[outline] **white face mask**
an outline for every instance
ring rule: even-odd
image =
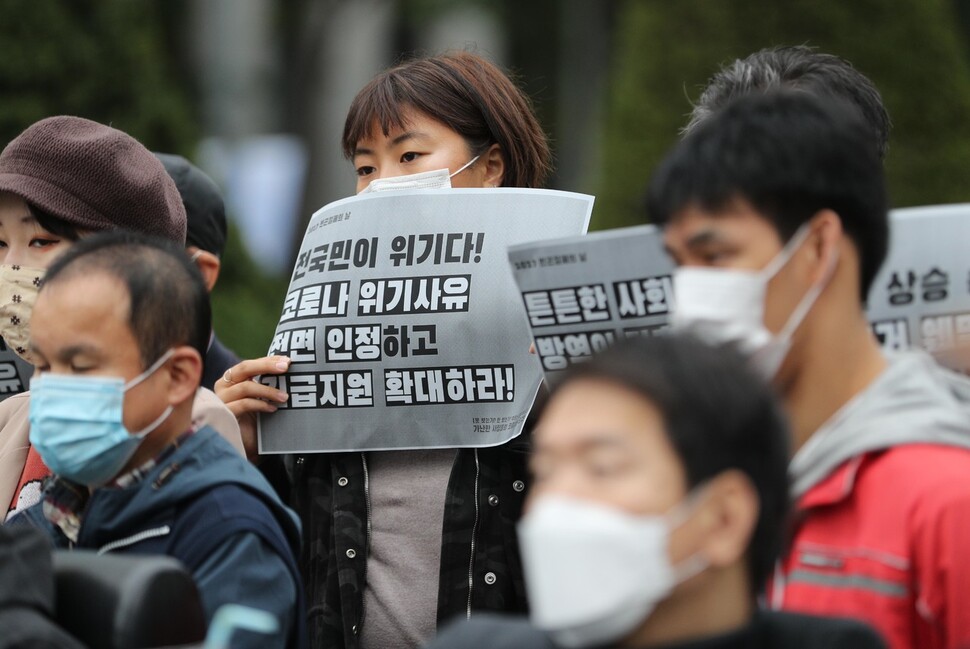
[[[751,271],[715,268],[681,267],[674,270],[673,283],[675,302],[670,324],[673,329],[692,333],[710,344],[733,344],[748,357],[753,367],[766,379],[773,379],[791,347],[791,338],[831,278],[837,261],[837,249],[826,276],[822,281],[810,288],[776,336],[764,326],[764,312],[768,283],[791,258],[808,237],[811,228],[806,224],[799,229],[780,253],[762,271]]]
[[[678,584],[702,571],[707,565],[696,555],[674,568],[668,556],[669,534],[687,516],[684,503],[665,516],[638,516],[592,502],[549,495],[540,499],[517,526],[533,625],[551,635],[563,647],[589,647],[617,640],[628,635],[648,618],[657,604],[668,596]],[[689,495],[685,504],[694,500]]]
[[[476,156],[458,170],[450,174],[447,168],[424,172],[374,180],[364,189],[359,193],[362,194],[393,190],[426,189],[446,189],[451,188],[451,179],[475,163],[481,156]]]

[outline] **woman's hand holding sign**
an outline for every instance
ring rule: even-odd
[[[258,461],[258,443],[256,429],[256,414],[276,412],[279,403],[287,402],[288,394],[254,380],[260,375],[285,373],[290,366],[290,359],[285,356],[268,356],[266,357],[242,361],[226,371],[222,379],[217,382],[214,390],[238,420],[247,458],[254,462]]]

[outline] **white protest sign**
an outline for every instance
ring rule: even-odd
[[[647,225],[596,232],[585,236],[512,246],[508,255],[534,337],[537,353],[547,373],[560,371],[625,337],[652,335],[666,329],[672,294],[672,265],[662,246],[662,239],[656,227]]]
[[[286,375],[261,377],[262,382],[289,393],[289,401],[276,412],[259,418],[260,453],[309,452],[493,446],[519,435],[543,376],[537,360],[529,351],[531,337],[506,258],[508,245],[586,232],[594,198],[586,195],[535,189],[447,189],[398,191],[357,196],[332,203],[315,213],[308,225],[269,354],[287,354],[293,363]]]
[[[508,254],[544,369],[550,376],[624,336],[659,334],[667,328],[672,289],[673,262],[663,250],[662,233],[651,225],[592,233],[588,235],[514,246]],[[921,348],[935,355],[943,363],[967,374],[970,369],[970,204],[895,209],[890,213],[891,241],[887,259],[873,283],[868,299],[867,315],[877,338],[885,350]]]
[[[885,350],[899,350],[915,347],[928,351],[943,363],[961,372],[970,373],[970,250],[970,203],[897,209],[891,213],[891,236],[889,254],[874,281],[868,297],[867,314],[877,337]]]

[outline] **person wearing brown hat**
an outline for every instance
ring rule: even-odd
[[[221,268],[221,259],[227,239],[227,225],[223,197],[216,183],[200,169],[182,156],[155,152],[174,181],[183,201],[187,219],[186,250],[201,272],[210,294],[218,279]],[[204,369],[201,385],[211,390],[226,371],[242,360],[220,341],[213,329],[204,361]]]
[[[7,145],[0,154],[0,334],[9,347],[30,362],[29,327],[33,305],[47,267],[73,243],[91,233],[108,230],[129,230],[185,244],[186,216],[179,192],[159,160],[135,139],[121,131],[90,120],[71,116],[54,116],[35,122]],[[0,401],[0,507],[7,507],[9,515],[38,501],[41,481],[49,472],[28,442],[29,391]],[[200,390],[195,401],[193,421],[209,423],[241,451],[238,425],[232,415],[210,391]]]

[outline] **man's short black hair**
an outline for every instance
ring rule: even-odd
[[[184,249],[171,242],[128,231],[107,231],[83,238],[69,249],[51,265],[44,278],[44,287],[68,279],[101,271],[118,279],[127,289],[130,302],[129,326],[138,344],[143,365],[147,367],[173,346],[186,345],[194,346],[204,360],[211,330],[211,313],[208,292],[199,270],[188,258]]]
[[[753,484],[759,499],[759,517],[747,551],[748,574],[753,595],[761,591],[781,550],[789,512],[788,485],[789,435],[785,418],[770,387],[748,367],[743,357],[732,347],[711,347],[690,336],[679,334],[624,341],[583,363],[570,366],[553,388],[550,401],[563,386],[580,379],[603,380],[620,385],[641,395],[660,411],[668,438],[684,466],[689,486],[693,488],[727,470],[735,469],[746,475]]]
[[[804,45],[766,48],[727,65],[711,77],[694,108],[684,133],[690,132],[713,114],[735,99],[753,93],[762,93],[785,88],[801,90],[820,97],[840,99],[854,106],[871,129],[880,158],[884,157],[887,149],[891,122],[879,92],[873,83],[847,61],[835,55],[819,52],[813,48]]]
[[[858,251],[860,267],[860,301],[865,301],[870,285],[886,257],[889,237],[888,208],[883,167],[871,142],[872,135],[855,110],[841,101],[816,97],[800,91],[784,90],[744,96],[708,118],[674,148],[655,171],[648,190],[647,207],[653,221],[663,225],[690,205],[712,213],[723,211],[735,200],[745,200],[770,222],[785,242],[820,210],[829,209],[839,215],[841,226]]]
[[[227,238],[227,225],[224,200],[220,189],[207,174],[182,156],[155,152],[154,154],[161,162],[174,181],[185,207],[187,228],[186,235],[186,247],[193,246],[222,258]]]

